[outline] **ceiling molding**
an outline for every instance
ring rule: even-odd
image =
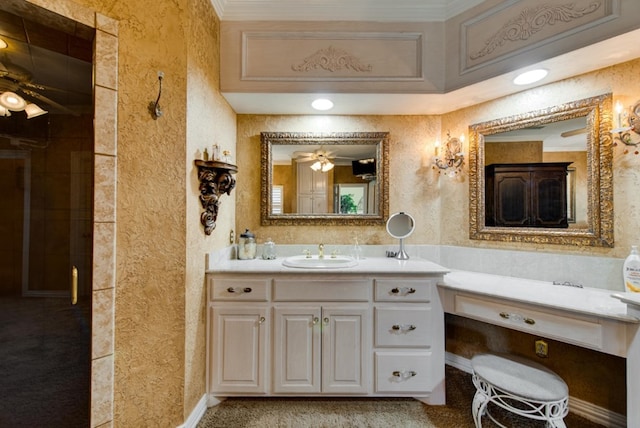
[[[391,22],[417,22],[444,21],[479,4],[484,0],[352,0],[347,4],[342,0],[327,0],[313,4],[309,1],[293,0],[211,0],[213,5],[221,20],[226,21],[364,21]]]

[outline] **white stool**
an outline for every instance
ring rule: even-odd
[[[568,413],[568,388],[565,382],[556,374],[540,364],[519,357],[482,354],[474,356],[471,361],[473,372],[472,378],[476,391],[472,405],[472,412],[476,428],[482,428],[481,419],[485,414],[500,427],[507,428],[495,420],[488,410],[488,404],[492,403],[512,413],[532,419],[547,421],[547,427],[567,428],[563,420]]]

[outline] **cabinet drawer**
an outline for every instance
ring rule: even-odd
[[[276,280],[274,284],[273,293],[274,301],[369,301],[371,290],[371,280],[308,280],[300,279],[298,280]]]
[[[479,320],[485,320],[493,324],[530,333],[561,340],[568,343],[572,343],[597,349],[602,349],[603,343],[602,325],[596,321],[585,318],[558,315],[533,309],[525,306],[504,302],[487,300],[458,294],[455,297],[455,313]]]
[[[430,331],[431,325],[431,309],[424,307],[420,308],[416,307],[406,308],[383,308],[377,307],[374,309],[375,329],[375,346],[380,347],[425,347],[429,346]]]
[[[432,368],[432,352],[375,352],[375,393],[424,393],[432,391],[435,388],[436,378]]]
[[[213,301],[268,301],[269,286],[271,283],[271,279],[257,278],[209,278],[209,299]]]
[[[430,302],[432,298],[432,293],[436,286],[436,279],[410,280],[399,278],[393,279],[379,279],[375,280],[375,300],[387,302],[390,301],[416,302]]]

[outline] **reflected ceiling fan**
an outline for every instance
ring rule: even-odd
[[[73,115],[77,116],[77,113],[53,100],[42,93],[46,91],[55,92],[65,92],[62,90],[33,82],[33,76],[28,70],[14,63],[13,64],[5,53],[0,60],[0,117],[5,116],[10,116],[14,112],[25,111],[28,119],[48,113],[49,112],[35,103],[39,102]]]
[[[313,162],[310,167],[315,171],[327,172],[332,169],[335,165],[334,163],[335,159],[344,159],[351,160],[351,158],[336,156],[335,152],[326,150],[321,147],[313,152],[301,152],[297,151],[293,153],[293,158],[298,162]]]

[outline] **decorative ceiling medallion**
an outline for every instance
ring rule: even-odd
[[[319,50],[310,56],[304,59],[303,63],[291,66],[294,71],[305,72],[321,68],[327,71],[333,72],[345,69],[360,72],[369,72],[373,69],[371,64],[365,65],[358,59],[346,51],[329,46],[328,48]]]
[[[583,17],[596,11],[602,6],[604,0],[595,0],[590,2],[588,6],[581,9],[576,9],[575,4],[571,3],[556,6],[548,5],[542,5],[535,8],[526,8],[516,17],[511,19],[498,30],[492,37],[487,40],[483,49],[470,55],[470,58],[474,60],[490,54],[496,49],[509,41],[527,40],[533,35],[548,25],[553,25],[559,22],[568,22]]]

